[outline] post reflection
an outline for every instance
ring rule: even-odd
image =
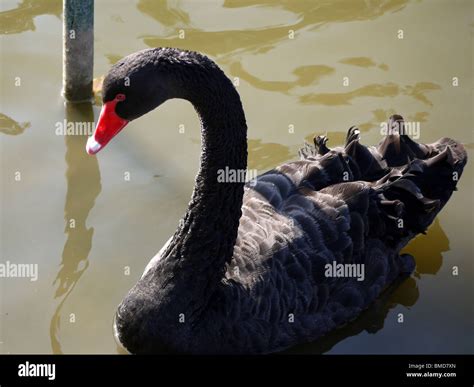
[[[65,232],[67,236],[62,255],[62,260],[54,284],[56,286],[55,297],[58,303],[50,324],[50,336],[53,353],[62,353],[60,338],[60,322],[65,316],[61,315],[62,307],[83,274],[89,265],[88,256],[92,247],[93,227],[87,228],[86,223],[87,218],[101,190],[101,184],[100,173],[97,158],[89,156],[85,151],[87,135],[65,135],[67,169],[66,173],[67,187],[65,206]],[[68,122],[77,123],[83,123],[94,122],[93,108],[91,102],[77,104],[66,104],[66,116]]]

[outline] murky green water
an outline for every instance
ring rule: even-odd
[[[212,56],[230,77],[237,77],[249,127],[249,166],[262,172],[279,163],[295,158],[299,145],[314,134],[327,131],[331,146],[343,141],[347,127],[357,123],[363,132],[363,143],[374,144],[380,140],[379,124],[393,112],[402,113],[408,120],[421,122],[421,142],[431,142],[446,134],[466,143],[471,160],[459,185],[459,190],[425,236],[419,237],[406,249],[416,257],[418,271],[355,322],[318,342],[294,348],[292,352],[319,353],[473,353],[473,230],[472,105],[473,4],[470,0],[447,1],[361,1],[236,0],[216,1],[97,1],[95,6],[95,77],[100,78],[118,58],[142,48],[166,45],[197,50]],[[40,276],[36,282],[25,279],[0,279],[0,353],[118,353],[112,334],[112,320],[116,306],[141,274],[148,261],[173,232],[191,194],[199,156],[199,122],[190,104],[182,101],[167,102],[162,108],[129,125],[97,158],[88,156],[84,150],[86,136],[56,136],[57,121],[92,121],[98,117],[99,106],[84,105],[66,108],[60,95],[62,63],[61,0],[2,0],[0,9],[1,57],[0,145],[1,149],[1,239],[0,262],[38,263]],[[459,267],[459,276],[452,276],[453,266]],[[459,78],[459,86],[453,86],[453,77]],[[404,323],[398,323],[399,313],[404,315]],[[349,86],[343,86],[344,77],[349,77]],[[186,39],[179,39],[180,30],[184,31]],[[398,39],[399,30],[403,30],[403,39]]]

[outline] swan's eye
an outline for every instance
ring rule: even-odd
[[[115,98],[115,100],[120,101],[122,101],[126,99],[126,98],[125,94],[117,94]]]

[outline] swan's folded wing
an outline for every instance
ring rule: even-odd
[[[351,135],[345,148],[327,152],[281,166],[263,175],[246,187],[237,241],[234,248],[234,256],[228,266],[219,306],[225,309],[230,321],[222,330],[230,329],[235,340],[250,340],[254,349],[284,347],[300,336],[306,340],[319,337],[334,328],[353,319],[364,309],[368,307],[397,276],[411,273],[415,267],[412,257],[399,255],[400,249],[419,232],[424,232],[454,191],[467,159],[466,152],[461,145],[450,139],[442,139],[433,144],[423,145],[400,140],[412,148],[404,166],[392,166],[399,156],[393,157],[382,148],[362,148]],[[361,267],[360,277],[326,275],[327,266],[340,264]]]

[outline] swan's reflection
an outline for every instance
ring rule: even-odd
[[[420,275],[425,274],[436,274],[442,266],[443,257],[442,253],[450,250],[449,239],[442,229],[438,219],[435,220],[429,229],[426,236],[421,234],[410,243],[403,251],[414,256],[416,260],[416,274]]]
[[[86,135],[65,136],[66,146],[66,157],[67,169],[66,173],[67,185],[67,191],[65,207],[65,218],[67,239],[63,250],[61,266],[54,282],[56,286],[55,298],[59,301],[50,324],[50,336],[53,353],[62,353],[61,345],[59,337],[61,314],[62,307],[67,298],[88,266],[88,257],[91,247],[93,232],[93,228],[86,228],[86,221],[89,214],[101,189],[100,174],[97,158],[89,156],[85,151],[85,147],[87,139]],[[68,122],[94,122],[92,103],[82,103],[80,104],[66,104],[66,114]]]
[[[349,337],[357,335],[364,331],[373,334],[377,332],[383,328],[385,319],[391,309],[399,305],[410,307],[416,303],[419,297],[418,283],[421,279],[421,274],[436,274],[442,265],[442,253],[449,250],[449,241],[446,235],[442,229],[438,219],[436,219],[428,230],[427,235],[421,235],[414,239],[402,252],[410,254],[414,256],[417,264],[415,276],[409,277],[405,279],[400,279],[384,292],[370,308],[364,312],[355,320],[351,323],[330,333],[324,337],[312,343],[304,344],[296,346],[285,352],[288,353],[314,353],[312,354],[324,353],[332,349],[335,345]]]

